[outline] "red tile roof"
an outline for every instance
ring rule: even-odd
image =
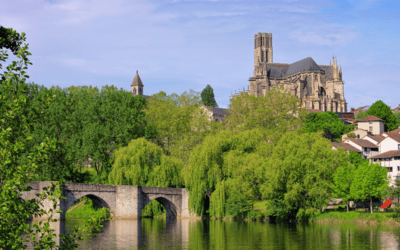
[[[357,120],[354,122],[361,122],[376,121],[385,121],[381,119],[371,115],[370,115],[368,116],[367,116],[363,118]]]
[[[394,150],[390,151],[377,155],[373,157],[370,158],[372,159],[377,159],[386,158],[390,158],[396,156],[400,156],[400,150]]]
[[[398,142],[400,142],[400,134],[392,133],[387,133],[388,137],[392,138],[393,139]]]
[[[332,146],[336,148],[337,149],[338,147],[342,147],[346,149],[346,150],[350,150],[361,153],[361,151],[349,144],[341,142],[331,142]]]
[[[390,133],[396,133],[400,134],[400,128],[387,132]]]
[[[377,147],[379,146],[375,145],[367,140],[359,139],[347,139],[350,140],[356,144],[364,148],[379,148]]]
[[[385,136],[381,135],[367,135],[368,137],[374,140],[379,143],[380,142],[386,138]]]

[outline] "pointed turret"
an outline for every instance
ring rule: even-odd
[[[143,90],[144,86],[141,80],[137,70],[134,78],[131,85],[131,93],[134,95],[143,95]]]

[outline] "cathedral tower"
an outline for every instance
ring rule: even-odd
[[[272,63],[273,61],[272,36],[272,33],[259,33],[257,34],[256,34],[254,39],[255,43],[254,52],[254,65],[257,66],[259,65],[259,62],[263,63],[265,62]]]
[[[144,86],[138,74],[138,71],[136,71],[136,74],[132,82],[131,87],[131,92],[134,96],[139,95],[143,95],[143,90]]]

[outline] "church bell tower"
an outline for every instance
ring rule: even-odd
[[[131,91],[132,95],[136,96],[137,95],[143,95],[143,90],[144,86],[138,74],[138,71],[136,71],[136,74],[133,80],[131,86]]]
[[[254,40],[255,44],[254,51],[254,65],[257,66],[259,65],[259,61],[261,63],[269,62],[267,63],[272,63],[273,61],[272,37],[272,33],[258,33],[257,35],[256,33]]]

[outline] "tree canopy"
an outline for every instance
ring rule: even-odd
[[[17,55],[19,50],[20,46],[24,40],[23,37],[24,37],[24,33],[20,34],[11,28],[6,28],[2,26],[0,26],[0,49],[4,48],[9,49],[11,50],[14,55]]]
[[[385,120],[384,125],[385,131],[390,131],[395,129],[398,128],[399,124],[393,112],[392,112],[390,107],[380,100],[371,105],[371,106],[368,110],[368,111],[363,114],[363,118],[369,115],[372,115],[379,118]]]
[[[206,106],[214,107],[218,106],[215,99],[213,88],[209,85],[207,85],[203,90],[201,93],[201,99],[202,103]]]
[[[308,133],[322,131],[324,137],[332,141],[340,141],[342,135],[351,131],[355,129],[353,125],[345,125],[338,117],[336,113],[329,111],[325,111],[327,112],[309,113],[306,118],[306,122],[303,128],[304,133]]]

